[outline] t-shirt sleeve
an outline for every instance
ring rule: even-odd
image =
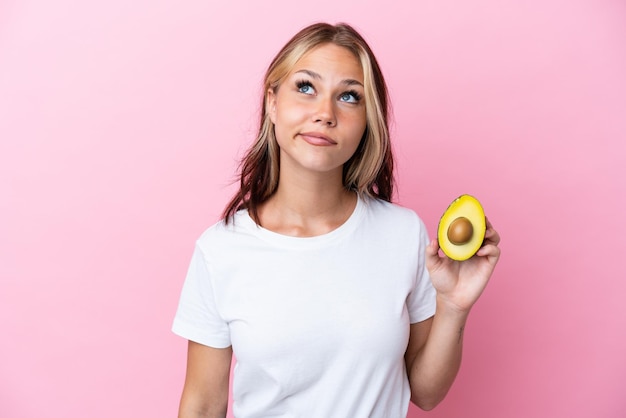
[[[415,286],[409,295],[407,301],[407,305],[410,319],[410,323],[416,323],[427,319],[434,315],[436,306],[436,292],[430,279],[429,273],[425,265],[425,250],[429,243],[429,237],[425,226],[420,218],[419,223],[419,239],[418,256],[416,274],[416,281]]]
[[[228,325],[219,314],[216,303],[213,285],[206,260],[200,246],[196,244],[181,294],[177,311],[173,322],[172,331],[179,336],[198,343],[216,348],[224,348],[231,345]]]

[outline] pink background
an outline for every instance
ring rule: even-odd
[[[457,382],[442,405],[427,415],[412,407],[410,417],[626,417],[626,313],[624,309],[625,192],[626,88],[626,4],[621,0],[451,1],[447,0],[390,2],[321,0],[309,5],[290,0],[270,2],[153,0],[90,2],[78,0],[3,0],[0,9],[0,417],[174,417],[184,376],[186,342],[169,332],[195,238],[216,219],[229,195],[236,162],[254,134],[263,71],[280,46],[298,29],[317,20],[348,21],[361,30],[377,54],[389,83],[395,111],[394,136],[399,168],[399,202],[418,211],[433,234],[442,211],[458,195],[469,192],[482,200],[488,215],[503,235],[501,262],[488,289],[473,311],[467,329],[464,363]]]

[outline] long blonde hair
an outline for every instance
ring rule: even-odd
[[[343,184],[346,189],[355,191],[360,194],[391,201],[394,185],[393,169],[394,165],[390,142],[388,116],[389,112],[389,102],[386,84],[375,56],[362,36],[348,24],[342,23],[335,25],[324,23],[316,23],[301,30],[282,48],[273,60],[265,73],[261,117],[257,139],[247,152],[241,162],[239,178],[240,188],[225,208],[223,216],[227,223],[238,210],[247,209],[254,220],[259,224],[258,207],[274,193],[278,186],[280,159],[279,148],[275,137],[273,124],[270,119],[268,111],[268,91],[272,90],[276,93],[284,80],[298,61],[308,52],[320,45],[330,43],[347,48],[358,58],[363,70],[367,126],[360,143],[354,155],[343,166]]]

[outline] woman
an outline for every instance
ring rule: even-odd
[[[224,417],[227,409],[230,366],[233,352],[237,360],[233,385],[233,410],[236,417],[405,417],[410,399],[423,409],[431,409],[445,397],[460,367],[464,325],[470,310],[484,289],[499,257],[498,234],[489,223],[485,242],[475,257],[460,263],[439,255],[438,241],[428,242],[426,228],[414,212],[391,203],[393,191],[393,159],[389,142],[387,89],[375,57],[362,37],[349,25],[314,24],[302,30],[285,45],[267,69],[259,136],[242,161],[240,190],[225,209],[224,219],[207,230],[197,241],[172,330],[189,340],[187,371],[179,412],[179,417]]]

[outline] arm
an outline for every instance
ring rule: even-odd
[[[178,418],[225,418],[228,402],[229,380],[232,355],[232,348],[216,349],[189,340],[186,376],[178,414]]]
[[[430,410],[443,400],[455,379],[461,364],[463,333],[469,312],[482,293],[487,284],[500,255],[498,245],[500,237],[488,220],[484,244],[474,257],[462,262],[452,260],[444,256],[440,258],[438,242],[434,240],[426,249],[426,263],[433,285],[437,292],[436,311],[433,318],[411,325],[409,342],[405,356],[405,360],[411,388],[411,400],[422,409]]]
[[[467,314],[448,312],[438,299],[436,314],[432,317],[419,323],[411,324],[409,342],[405,358],[411,389],[411,401],[422,409],[430,410],[443,400],[455,379],[461,365],[463,332]]]

